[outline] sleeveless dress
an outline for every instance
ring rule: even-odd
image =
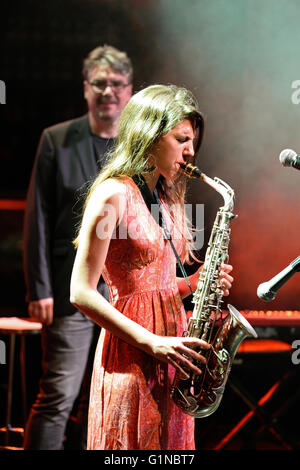
[[[88,435],[88,450],[194,450],[194,418],[185,414],[175,405],[170,397],[170,388],[175,369],[119,339],[106,330],[102,329],[96,351],[90,397]],[[169,241],[164,238],[163,231],[149,210],[139,189],[131,178],[127,177],[123,180],[126,187],[126,206],[123,218],[111,241],[103,272],[103,276],[108,286],[112,305],[132,320],[138,323],[155,334],[166,336],[181,336],[186,329],[186,315],[176,282],[176,259]],[[175,239],[170,216],[162,200],[164,219],[172,235],[176,250],[180,252],[181,240]]]

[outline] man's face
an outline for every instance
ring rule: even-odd
[[[84,80],[84,96],[87,102],[89,111],[96,120],[101,120],[114,122],[119,118],[132,93],[132,84],[128,84],[128,80],[126,76],[115,71],[108,66],[96,66],[89,72],[89,80]]]

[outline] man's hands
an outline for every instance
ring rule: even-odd
[[[39,321],[46,325],[50,325],[52,323],[53,319],[53,298],[45,298],[43,299],[35,300],[30,302],[28,306],[28,312],[30,317],[34,318]]]

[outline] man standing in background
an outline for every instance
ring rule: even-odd
[[[24,267],[29,315],[43,323],[42,343],[43,361],[43,371],[36,400],[31,409],[25,432],[24,449],[49,450],[62,449],[66,426],[76,399],[85,392],[81,387],[83,381],[89,388],[95,342],[99,333],[98,327],[69,303],[70,291],[70,282],[75,253],[72,243],[81,214],[82,204],[80,196],[104,164],[105,154],[114,144],[122,111],[131,96],[133,72],[131,62],[127,55],[111,46],[105,45],[92,50],[83,63],[84,95],[88,108],[87,115],[45,129],[42,133],[33,168],[27,198],[24,229]],[[81,437],[75,447],[85,449],[88,401],[87,397],[79,407]],[[98,287],[101,292],[108,292],[102,279]],[[88,380],[83,380],[86,371]]]

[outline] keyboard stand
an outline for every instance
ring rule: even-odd
[[[298,390],[276,411],[271,414],[263,407],[267,402],[286,387],[289,382],[293,381],[294,376],[300,372],[295,369],[294,372],[287,372],[275,383],[270,388],[258,401],[255,399],[237,378],[234,374],[234,367],[227,384],[240,399],[247,405],[250,410],[213,448],[213,450],[219,450],[224,448],[232,439],[246,424],[253,416],[258,417],[262,424],[258,431],[256,432],[254,437],[261,433],[264,429],[268,430],[282,447],[284,449],[292,450],[299,449],[293,439],[285,435],[285,433],[278,423],[278,418],[289,408],[295,403],[299,402],[300,398],[300,384]],[[294,388],[290,386],[288,389],[289,393]],[[274,350],[270,353],[280,352]],[[255,341],[264,341],[262,340],[252,340]],[[253,354],[253,345],[251,351]],[[245,348],[243,353],[247,352]],[[261,354],[261,349],[258,350]],[[264,351],[268,353],[270,351]]]

